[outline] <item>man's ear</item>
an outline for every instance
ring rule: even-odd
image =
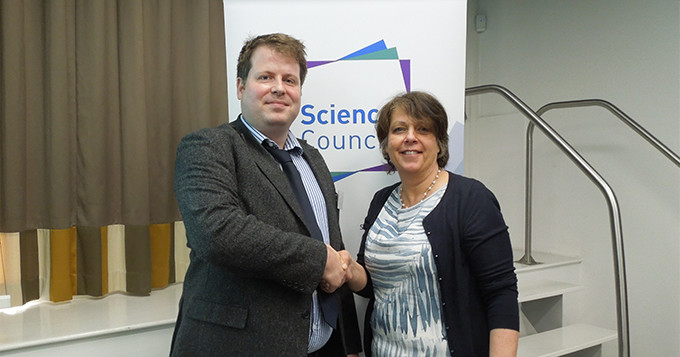
[[[245,81],[243,80],[239,77],[238,79],[237,77],[237,97],[240,101],[242,98],[242,94],[245,89]]]

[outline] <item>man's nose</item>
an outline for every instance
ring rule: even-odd
[[[285,91],[283,84],[281,80],[277,80],[276,82],[275,80],[271,88],[271,92],[276,95],[282,95],[286,92]]]

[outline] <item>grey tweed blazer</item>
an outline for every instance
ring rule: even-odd
[[[186,274],[171,349],[172,356],[306,356],[310,319],[311,295],[320,282],[325,267],[326,249],[323,243],[311,238],[303,222],[302,212],[280,166],[250,133],[239,118],[234,122],[188,134],[178,145],[175,169],[175,193],[185,226],[190,254],[190,265]],[[352,293],[343,287],[337,294],[342,303],[339,328],[319,355],[339,356],[360,351],[361,345]],[[344,249],[340,233],[336,193],[331,175],[319,152],[301,139],[305,157],[316,177],[327,204],[331,245],[337,250]]]

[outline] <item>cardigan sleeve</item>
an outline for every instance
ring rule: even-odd
[[[475,276],[482,298],[487,309],[487,315],[489,330],[496,328],[505,328],[519,330],[519,321],[517,281],[514,269],[513,256],[508,230],[501,213],[499,203],[491,191],[478,181],[474,181],[463,201],[462,214],[463,223],[462,232],[462,246],[468,258],[472,272]]]

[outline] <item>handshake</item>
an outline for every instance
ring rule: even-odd
[[[353,259],[347,250],[337,251],[329,245],[327,245],[327,257],[326,266],[320,284],[320,288],[327,293],[332,293],[346,282],[352,291],[360,291],[366,284],[367,278],[364,268]]]

